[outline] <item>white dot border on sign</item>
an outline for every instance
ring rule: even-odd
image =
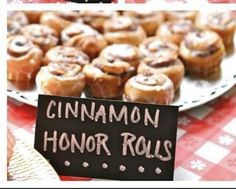
[[[64,164],[67,168],[68,167],[71,165],[70,161],[66,160],[65,159]]]
[[[84,162],[83,161],[82,166],[85,168],[89,167],[89,163],[88,162]]]

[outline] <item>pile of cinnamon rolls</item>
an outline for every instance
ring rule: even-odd
[[[39,92],[43,94],[65,96],[80,96],[83,92],[87,97],[111,99],[123,99],[127,101],[160,104],[170,104],[173,100],[176,92],[179,88],[185,74],[195,75],[201,78],[206,78],[220,70],[222,60],[233,47],[233,40],[236,27],[236,21],[229,12],[216,12],[205,15],[195,11],[174,11],[170,12],[150,11],[70,11],[66,12],[56,11],[15,11],[8,13],[8,45],[7,72],[8,80],[16,82],[26,82],[35,81]]]

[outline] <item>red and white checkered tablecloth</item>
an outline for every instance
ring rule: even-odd
[[[225,180],[229,181],[236,180],[236,85],[228,92],[214,101],[186,112],[180,113],[178,125],[176,157],[175,168],[175,175],[174,180],[218,180],[222,181]],[[8,126],[13,130],[15,135],[16,135],[27,143],[33,145],[36,113],[36,108],[8,99]],[[61,177],[62,180],[91,180],[88,178]]]

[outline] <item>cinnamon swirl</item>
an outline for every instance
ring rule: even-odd
[[[197,20],[196,22],[197,26],[203,29],[209,29],[219,34],[223,40],[223,42],[228,52],[233,46],[233,40],[236,27],[236,22],[235,20],[230,13],[231,12],[214,12],[204,16],[204,14],[199,15]]]
[[[174,44],[160,39],[161,38],[155,37],[151,37],[146,39],[140,44],[139,48],[142,55],[142,56],[147,57],[155,57],[155,56],[160,54],[160,52],[168,53],[166,52],[168,52],[172,54],[178,54],[178,50],[179,50],[178,46]]]
[[[161,51],[154,57],[144,57],[141,63],[138,68],[138,73],[146,74],[147,73],[162,73],[169,77],[172,81],[174,85],[174,89],[177,90],[179,87],[183,78],[185,73],[185,69],[183,63],[178,58],[178,54],[176,53],[171,53],[168,51]]]
[[[121,60],[128,63],[132,66],[136,68],[139,64],[141,59],[141,55],[139,49],[135,46],[128,44],[115,44],[107,47],[101,52],[100,56],[104,57],[108,60],[114,60],[116,59]]]
[[[59,35],[63,29],[70,25],[71,24],[77,22],[82,22],[82,20],[80,16],[80,12],[78,11],[53,11],[49,12],[49,11],[43,13],[40,18],[40,23],[54,29],[58,34]]]
[[[7,14],[7,20],[10,20],[16,22],[21,26],[25,26],[29,24],[29,22],[27,16],[23,13],[25,12],[19,11],[8,11]]]
[[[177,20],[175,21],[170,21],[162,24],[157,31],[157,37],[158,35],[161,39],[166,40],[170,42],[177,44],[175,45],[180,45],[181,41],[184,39],[185,35],[194,30],[194,27],[192,22],[188,20]]]
[[[118,13],[114,11],[102,10],[95,11],[97,10],[91,11],[87,11],[81,11],[81,16],[83,17],[83,21],[84,23],[89,25],[93,28],[101,33],[105,32],[104,31],[104,25],[105,21],[106,21],[111,18],[118,15]]]
[[[146,37],[146,33],[142,27],[138,24],[136,20],[130,17],[120,16],[119,17],[115,17],[111,19],[106,21],[104,25],[104,35],[107,41],[112,44],[113,43],[124,43],[131,44],[136,46],[140,44]]]
[[[130,16],[136,19],[137,19],[138,22],[143,28],[146,32],[148,36],[152,36],[156,34],[155,33],[157,29],[164,21],[165,17],[163,12],[153,11],[148,11],[145,10],[141,11],[128,11],[124,12],[124,15]]]
[[[21,33],[34,43],[34,44],[39,46],[43,51],[45,53],[51,48],[56,46],[59,40],[57,35],[56,31],[46,26],[38,24],[31,24],[22,28]]]
[[[21,27],[19,23],[11,20],[7,20],[7,37],[8,37],[19,34],[21,29]]]
[[[103,57],[99,57],[99,58],[93,60],[92,64],[84,66],[83,72],[85,73],[86,77],[87,86],[85,91],[86,95],[90,97],[103,98],[107,98],[112,99],[119,98],[122,96],[124,84],[135,72],[135,68],[130,65],[129,63],[116,59],[111,60]]]
[[[107,46],[107,43],[103,36],[100,34],[95,30],[89,26],[84,24],[78,23],[74,23],[76,24],[72,24],[66,28],[62,31],[61,36],[62,42],[64,46],[70,46],[75,47],[80,49],[84,52],[92,59],[96,58],[99,54],[101,50]]]
[[[42,64],[43,52],[28,39],[25,37],[20,35],[16,35],[8,38],[7,57],[7,74],[8,80],[17,81],[21,81],[26,82],[34,79],[36,74],[40,68]]]
[[[46,55],[45,53],[44,64],[46,64],[46,65],[52,62],[55,63],[62,63],[77,64],[83,67],[84,65],[89,64],[89,57],[84,53],[78,49],[77,49],[73,47],[57,46],[47,51]]]
[[[85,75],[80,71],[82,71],[82,67],[76,64],[59,63],[50,63],[50,64],[41,68],[36,77],[36,82],[39,93],[50,95],[65,96],[80,96],[84,88],[86,83],[85,79]]]
[[[192,21],[194,24],[197,15],[197,11],[168,11],[166,12],[167,20],[170,21],[182,19],[184,19]]]
[[[131,78],[126,82],[124,90],[124,98],[128,101],[135,102],[150,103],[163,105],[167,105],[171,103],[174,97],[174,90],[172,81],[166,76],[164,74],[158,73],[152,74],[154,73],[150,73],[146,74],[139,74]]]
[[[191,74],[193,74],[201,76],[208,76],[213,73],[219,71],[221,62],[224,56],[225,52],[224,46],[222,40],[217,33],[213,32],[214,31],[202,30],[198,30],[188,34],[182,42],[180,46],[180,56],[184,62],[186,67],[186,70]]]

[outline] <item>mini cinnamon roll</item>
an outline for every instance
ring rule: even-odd
[[[197,26],[203,29],[209,29],[219,34],[220,36],[223,40],[223,42],[227,50],[230,50],[233,46],[233,41],[234,35],[236,28],[236,22],[235,20],[230,13],[231,12],[214,12],[204,16],[204,15],[200,14],[196,22]]]
[[[207,30],[198,30],[188,34],[182,42],[180,46],[180,56],[184,62],[185,64],[186,70],[191,74],[193,74],[205,77],[209,76],[211,74],[219,71],[221,62],[225,54],[225,49],[222,40],[217,33]]]
[[[24,11],[24,12],[27,17],[29,21],[29,23],[32,23],[30,24],[35,23],[39,23],[41,15],[42,15],[43,11],[38,11],[32,10],[34,11]]]
[[[81,11],[81,16],[83,17],[83,21],[84,23],[89,25],[101,33],[105,32],[104,31],[104,25],[105,21],[106,21],[111,18],[119,14],[116,13],[118,12],[105,10],[101,10],[95,11],[97,10],[91,11],[87,11],[87,10],[85,11]]]
[[[154,57],[144,57],[144,58],[138,68],[138,73],[146,74],[147,73],[162,73],[169,77],[172,81],[174,85],[174,89],[177,90],[179,87],[183,78],[185,73],[185,69],[183,64],[181,60],[178,59],[178,54],[173,52],[172,53],[168,51],[161,51]]]
[[[130,17],[118,16],[120,17],[115,17],[111,19],[106,21],[104,25],[104,35],[107,41],[112,44],[113,43],[124,43],[131,44],[136,46],[140,44],[146,37],[146,33],[142,27],[137,23],[137,21]]]
[[[165,17],[163,13],[162,12],[154,11],[149,11],[143,10],[145,11],[128,11],[123,14],[126,15],[134,17],[143,28],[147,34],[147,36],[151,36],[155,35],[155,33],[157,29],[164,21]]]
[[[23,13],[25,12],[19,11],[8,11],[7,14],[7,20],[10,20],[16,22],[21,26],[25,26],[29,24],[29,22],[27,16]]]
[[[21,27],[19,23],[11,20],[7,20],[7,37],[8,37],[19,34],[21,29]]]
[[[170,21],[182,19],[184,19],[192,21],[194,24],[197,15],[197,11],[168,11],[166,12],[167,20]]]
[[[53,11],[49,12],[45,12],[41,15],[40,19],[40,23],[49,27],[53,28],[58,34],[59,35],[63,29],[64,29],[71,24],[75,22],[81,22],[82,20],[80,16],[80,12],[78,11],[56,11],[52,12]]]
[[[125,82],[135,73],[135,68],[130,65],[129,63],[116,59],[110,60],[103,57],[99,57],[99,58],[93,60],[92,64],[91,64],[84,66],[83,71],[85,73],[86,77],[87,86],[85,92],[86,96],[100,98],[106,98],[113,99],[120,98],[122,95]]]
[[[162,24],[157,31],[156,35],[160,37],[161,39],[166,40],[170,42],[177,44],[175,45],[180,45],[181,41],[184,39],[185,35],[194,30],[194,27],[192,22],[188,20],[177,20],[175,21],[170,21]]]
[[[160,39],[161,38],[155,37],[151,37],[146,39],[140,44],[139,48],[142,55],[142,56],[147,57],[155,57],[157,54],[159,57],[160,52],[164,52],[165,53],[169,52],[171,54],[178,54],[178,50],[179,50],[178,46],[174,44]]]
[[[56,46],[58,42],[58,37],[56,31],[46,26],[38,24],[32,24],[22,28],[21,33],[25,36],[35,44],[39,46],[43,51],[44,53],[51,48]]]
[[[80,50],[73,47],[57,46],[47,51],[46,55],[45,53],[44,64],[46,64],[46,65],[52,62],[55,63],[62,63],[77,64],[81,66],[82,67],[85,65],[89,64],[89,57],[84,53]]]
[[[40,68],[42,64],[43,52],[28,39],[25,37],[20,35],[16,35],[8,38],[7,57],[7,76],[8,80],[19,82],[18,81],[26,82],[30,81],[34,79],[36,74]]]
[[[146,74],[139,74],[131,78],[126,82],[124,90],[124,98],[128,101],[134,102],[149,103],[164,105],[169,105],[172,101],[174,97],[174,90],[172,81],[166,76],[164,74],[158,73],[152,74],[154,73],[150,73]]]
[[[141,59],[141,54],[138,48],[135,46],[128,44],[115,44],[107,47],[101,52],[100,56],[104,57],[108,60],[114,60],[116,59],[121,60],[128,63],[132,66],[136,68],[139,64]]]
[[[100,34],[95,30],[89,26],[84,24],[78,23],[74,23],[76,24],[72,24],[66,28],[62,31],[61,36],[62,42],[64,46],[70,46],[75,47],[80,49],[84,52],[92,59],[96,58],[99,54],[101,50],[107,46],[107,43],[103,36]]]
[[[59,63],[50,63],[50,64],[41,68],[36,77],[36,82],[39,93],[43,94],[61,96],[80,96],[84,88],[86,83],[85,76],[82,72],[82,68],[81,66],[76,64]]]

